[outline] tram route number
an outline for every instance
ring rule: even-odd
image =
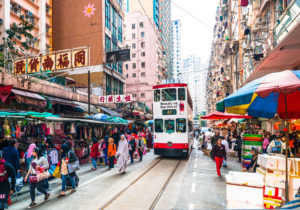
[[[178,102],[161,102],[160,107],[161,105],[161,109],[177,109],[178,107]]]

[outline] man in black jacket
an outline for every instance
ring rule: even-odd
[[[9,163],[5,162],[5,161],[3,158],[3,153],[4,152],[0,151],[0,210],[3,210],[8,208],[7,201],[8,203],[8,196],[14,192],[16,180],[16,174],[13,166]],[[11,186],[8,179],[10,178],[11,180]]]
[[[217,173],[220,178],[221,174],[220,170],[222,166],[223,160],[224,158],[226,161],[226,153],[225,146],[222,144],[221,143],[224,138],[223,136],[219,136],[217,143],[213,146],[211,153],[211,156],[214,161],[215,159],[216,165]]]

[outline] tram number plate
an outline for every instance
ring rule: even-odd
[[[187,152],[187,150],[183,150],[183,152]]]

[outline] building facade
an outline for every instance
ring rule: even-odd
[[[147,16],[151,20],[153,20],[155,26],[158,30],[157,31],[159,37],[161,48],[161,52],[159,52],[160,59],[163,60],[161,68],[164,74],[165,79],[172,79],[173,70],[172,65],[173,65],[172,58],[172,51],[171,16],[171,0],[129,0],[129,5],[128,12],[134,12],[138,11]]]
[[[126,93],[132,94],[135,101],[145,103],[148,108],[152,110],[153,94],[152,86],[160,84],[163,76],[161,69],[159,67],[161,62],[159,58],[160,46],[159,37],[157,36],[157,32],[153,26],[155,21],[150,22],[147,16],[139,12],[132,12],[126,15],[125,26],[126,24],[125,33],[125,44],[131,48],[131,61],[125,63],[124,67],[126,76]]]
[[[0,15],[1,29],[0,35],[1,37],[0,42],[4,43],[3,42],[3,37],[6,36],[5,31],[11,28],[12,24],[15,23],[17,24],[21,22],[20,18],[21,14],[29,23],[34,25],[33,29],[30,33],[32,34],[33,38],[31,39],[23,37],[16,37],[8,42],[16,42],[16,46],[21,56],[31,55],[35,55],[39,53],[43,53],[48,52],[52,50],[52,0],[33,0],[29,1],[21,0],[0,0]],[[26,42],[29,46],[29,50],[20,49],[22,42]]]
[[[214,34],[208,76],[207,94],[208,98],[207,103],[209,112],[215,111],[217,103],[237,89],[251,81],[269,73],[290,69],[295,70],[299,69],[300,63],[299,55],[300,49],[299,45],[300,27],[300,0],[290,0],[284,1],[280,0],[268,1],[239,1],[229,0],[220,2],[216,14],[216,23],[214,29]]]
[[[196,55],[190,55],[190,56],[183,60],[183,65],[181,73],[179,75],[180,82],[187,83],[188,85],[189,91],[193,101],[193,112],[194,116],[196,116],[206,109],[205,101],[206,101],[205,95],[206,79],[206,72],[205,65],[202,64],[200,58],[195,56]]]
[[[88,81],[87,70],[90,70],[91,74],[90,80],[92,88],[101,88],[100,95],[123,94],[125,86],[125,78],[123,74],[123,63],[115,63],[105,64],[105,52],[118,50],[124,48],[123,32],[124,16],[124,2],[121,0],[107,0],[99,1],[93,0],[88,2],[77,0],[66,0],[62,1],[58,0],[53,0],[53,12],[54,16],[53,20],[54,40],[53,50],[61,50],[85,46],[90,46],[90,68],[79,71],[69,72],[68,77],[73,78],[76,82],[77,87],[87,87]]]
[[[181,21],[179,20],[173,20],[172,22],[172,26],[171,30],[172,34],[172,41],[173,49],[172,47],[173,53],[172,52],[173,61],[173,78],[174,78],[176,82],[179,78],[182,66],[181,65],[182,61],[181,60]]]

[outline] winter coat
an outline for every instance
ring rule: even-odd
[[[95,159],[100,156],[98,149],[99,149],[99,143],[97,143],[99,142],[95,143],[92,145],[91,152],[90,156]]]
[[[3,149],[3,157],[5,161],[6,162],[11,164],[14,168],[15,172],[18,172],[16,171],[20,170],[20,163],[18,150],[13,147],[9,146]]]

